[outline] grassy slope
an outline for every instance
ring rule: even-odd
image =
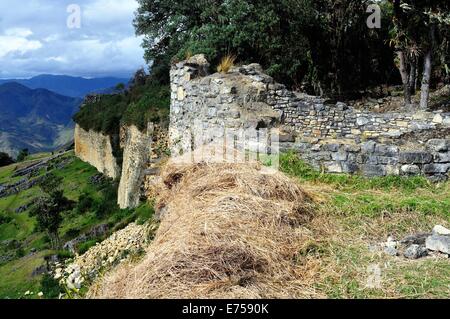
[[[35,297],[39,287],[40,276],[31,277],[32,270],[44,263],[43,258],[46,254],[53,253],[49,248],[44,233],[35,231],[35,218],[31,218],[27,211],[19,214],[15,213],[15,209],[29,202],[41,194],[39,187],[35,187],[15,195],[0,199],[0,215],[10,217],[12,221],[0,225],[0,241],[14,239],[21,242],[25,256],[0,265],[0,298],[16,298],[23,295],[27,290],[33,291]],[[121,227],[127,223],[139,217],[148,218],[145,214],[151,215],[151,210],[143,206],[135,211],[117,211],[99,218],[93,210],[80,215],[76,210],[64,214],[64,220],[60,228],[60,235],[64,242],[74,237],[68,236],[66,231],[75,229],[82,233],[101,223],[108,223],[113,226]],[[101,192],[98,187],[89,183],[89,177],[98,174],[95,168],[73,156],[72,152],[64,156],[71,158],[72,162],[63,169],[54,169],[55,174],[62,176],[64,194],[70,199],[76,201],[81,193],[87,193],[97,200],[102,197]],[[0,168],[0,184],[18,180],[10,177],[17,164],[6,167]],[[26,162],[47,156],[50,154],[40,154],[29,158]],[[38,249],[36,254],[29,254],[32,248]],[[6,248],[0,248],[0,253],[6,253]]]
[[[386,241],[388,234],[400,239],[404,236],[420,232],[429,232],[436,223],[450,228],[450,182],[434,185],[419,177],[409,178],[391,177],[368,179],[356,176],[323,174],[313,170],[292,154],[286,154],[281,157],[281,169],[290,175],[298,178],[304,188],[311,192],[317,201],[318,214],[310,226],[312,232],[310,241],[306,243],[299,262],[304,263],[305,267],[317,272],[312,283],[317,290],[333,298],[448,298],[450,294],[450,263],[448,259],[431,259],[407,260],[401,257],[390,257],[379,251],[372,252],[367,245]],[[367,286],[371,267],[378,267],[381,271],[381,285],[372,289]]]

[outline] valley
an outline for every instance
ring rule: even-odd
[[[118,78],[110,78],[88,79],[64,76],[43,75],[26,80],[0,80],[0,151],[7,153],[14,157],[23,149],[27,149],[31,153],[51,151],[73,140],[74,124],[71,117],[78,111],[83,99],[86,94],[96,92],[101,93],[114,92],[114,87],[119,83],[127,83],[127,80]]]

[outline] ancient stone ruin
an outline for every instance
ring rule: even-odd
[[[343,103],[327,104],[324,99],[291,91],[265,74],[258,64],[234,67],[227,74],[217,73],[208,76],[209,64],[201,54],[172,66],[171,74],[171,107],[169,135],[173,153],[189,149],[191,145],[191,128],[200,121],[203,129],[218,125],[225,129],[271,127],[279,129],[280,150],[284,151],[293,150],[314,167],[333,173],[358,173],[369,177],[392,175],[423,175],[435,181],[448,179],[450,167],[450,113],[420,111],[407,113],[376,113],[357,110]]]
[[[192,150],[195,131],[212,129],[225,137],[228,131],[243,129],[261,130],[269,128],[277,132],[279,151],[293,151],[317,169],[333,173],[359,174],[370,177],[392,175],[422,175],[433,181],[442,181],[448,179],[450,170],[450,113],[418,111],[405,113],[397,112],[377,113],[355,109],[341,102],[330,104],[320,97],[311,96],[288,90],[284,85],[277,83],[256,64],[234,67],[226,73],[208,74],[209,64],[202,54],[173,65],[170,73],[171,87],[170,125],[168,135],[168,142],[172,155]],[[113,178],[120,178],[119,205],[123,208],[136,206],[142,193],[145,177],[153,172],[153,164],[159,162],[154,153],[156,140],[154,126],[150,122],[146,131],[142,132],[135,127],[122,127],[120,137],[108,137],[93,131],[86,132],[77,125],[75,137],[75,151],[79,157],[97,167],[100,171]],[[114,157],[113,142],[119,138],[123,155],[119,162]]]

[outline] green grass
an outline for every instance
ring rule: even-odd
[[[59,232],[62,242],[70,240],[81,234],[89,231],[95,226],[102,224],[108,224],[111,231],[100,238],[95,238],[77,248],[86,251],[89,246],[109,235],[112,231],[122,228],[134,221],[144,222],[153,215],[152,204],[143,204],[135,210],[120,210],[116,203],[117,197],[117,182],[107,179],[96,185],[90,184],[90,178],[98,173],[96,169],[90,165],[81,161],[70,152],[54,162],[67,159],[71,160],[65,168],[51,170],[56,175],[63,177],[61,187],[64,191],[64,195],[77,203],[82,193],[94,199],[92,205],[85,210],[82,214],[75,208],[71,211],[63,213],[63,220]],[[18,214],[14,211],[19,207],[38,197],[43,195],[39,187],[35,186],[27,190],[15,195],[0,199],[0,214],[5,222],[0,225],[0,242],[7,240],[16,240],[21,246],[16,248],[0,247],[0,255],[12,254],[16,259],[0,265],[0,298],[16,298],[28,290],[38,292],[40,277],[32,278],[31,274],[34,269],[43,263],[43,253],[50,253],[48,237],[43,233],[36,230],[36,219],[29,216],[29,210]],[[17,164],[0,168],[0,180],[7,183],[11,182],[11,175]],[[100,215],[96,210],[103,206],[103,211]],[[33,248],[37,250],[36,254],[29,255]],[[46,174],[43,169],[39,175]],[[22,252],[26,255],[19,257]],[[61,250],[58,254],[64,254]]]
[[[24,294],[27,290],[34,292],[34,295],[26,298],[34,298],[40,290],[40,280],[41,276],[32,277],[31,275],[34,269],[44,263],[44,257],[47,253],[45,250],[37,254],[20,258],[4,265],[0,266],[0,299],[9,298],[13,299],[20,298],[25,298]]]
[[[448,259],[433,259],[425,258],[413,261],[400,257],[392,257],[382,253],[370,251],[367,245],[385,242],[389,234],[400,240],[405,236],[421,232],[430,232],[434,225],[440,224],[450,228],[450,182],[435,184],[428,182],[424,177],[414,177],[410,178],[393,176],[369,179],[364,177],[339,174],[327,174],[313,169],[293,153],[280,155],[280,169],[297,180],[304,189],[311,193],[316,203],[316,221],[309,226],[313,243],[300,253],[300,261],[306,264],[320,264],[318,277],[314,281],[314,287],[329,298],[448,298],[450,294],[450,265]],[[381,286],[376,288],[367,288],[368,273],[367,268],[372,265],[378,265],[381,270]]]
[[[433,184],[421,176],[411,177],[392,176],[369,178],[357,175],[335,174],[324,173],[317,171],[300,159],[293,153],[281,154],[280,161],[280,169],[287,174],[297,178],[303,183],[326,186],[331,186],[330,192],[330,200],[333,211],[349,215],[354,214],[365,215],[374,217],[384,213],[400,211],[437,215],[450,219],[450,183]]]

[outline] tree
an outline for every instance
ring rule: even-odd
[[[119,83],[115,86],[115,90],[119,92],[122,92],[126,87],[124,83]]]
[[[450,24],[450,17],[448,13],[450,6],[449,2],[445,0],[390,0],[393,5],[393,18],[394,26],[391,32],[391,42],[395,47],[397,52],[399,69],[402,80],[404,93],[405,105],[412,106],[411,95],[415,93],[419,72],[419,59],[423,60],[420,107],[424,109],[428,107],[429,94],[433,65],[433,56],[437,53],[439,48],[448,36],[446,33]]]
[[[22,149],[19,153],[17,157],[17,162],[19,162],[24,161],[29,154],[29,150],[25,148],[26,149]]]
[[[312,9],[312,0],[202,0],[198,1],[176,0],[163,0],[159,1],[145,0],[139,0],[140,7],[134,23],[137,34],[144,36],[145,59],[153,65],[152,74],[160,75],[162,83],[167,83],[171,58],[184,59],[187,54],[205,53],[212,65],[217,64],[222,57],[229,53],[235,54],[240,63],[257,62],[263,65],[271,75],[285,83],[293,85],[307,73],[309,64],[307,39],[302,32],[307,30],[308,25],[312,23],[315,14]]]
[[[0,152],[0,167],[6,166],[14,163],[15,162],[9,155],[9,154],[2,152]]]
[[[178,0],[139,0],[139,6],[134,23],[137,35],[144,35],[145,59],[152,64],[152,75],[159,77],[162,82],[168,83],[170,62],[173,56],[175,60],[185,59],[188,54],[204,53],[214,68],[222,57],[228,54],[236,55],[238,63],[258,62],[277,80],[294,88],[303,87],[312,93],[343,96],[352,91],[357,91],[367,86],[385,82],[393,66],[391,50],[384,40],[388,38],[387,29],[375,30],[369,29],[366,24],[367,15],[366,8],[371,1],[361,0],[203,0],[196,1]]]
[[[58,231],[63,219],[61,213],[73,208],[73,202],[65,197],[61,189],[62,178],[50,172],[40,183],[39,186],[46,196],[40,198],[34,206],[30,213],[31,216],[36,216],[38,229],[42,231],[46,231],[51,241],[51,245],[55,249],[59,248],[60,244]]]

